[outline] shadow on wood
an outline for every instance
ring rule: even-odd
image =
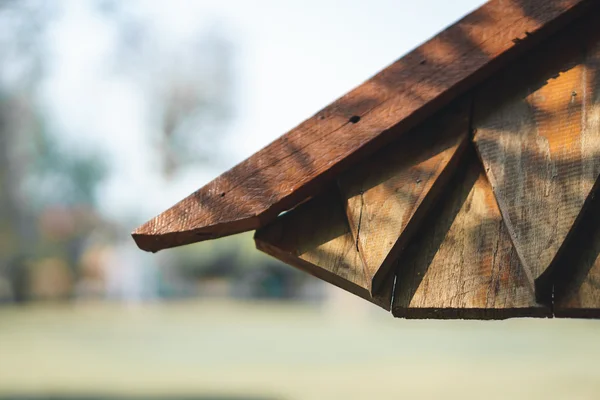
[[[408,246],[402,257],[398,260],[396,285],[392,311],[396,317],[413,318],[503,319],[513,317],[546,317],[551,315],[550,309],[536,303],[534,294],[527,282],[523,270],[504,225],[490,186],[472,149],[469,150],[469,158],[450,184],[451,188],[440,202],[436,212],[431,213]]]
[[[364,267],[351,234],[342,206],[342,202],[336,187],[334,186],[321,195],[308,201],[278,218],[272,223],[256,232],[255,241],[258,249],[300,269],[374,303],[387,310],[390,308],[393,282],[392,274],[384,282],[380,291],[371,296],[370,281],[366,275]]]
[[[305,199],[316,194],[339,174],[356,162],[373,153],[426,119],[546,37],[584,13],[593,0],[516,0],[512,1],[492,0],[413,51],[269,145],[131,233],[139,247],[150,252],[260,228],[272,220],[281,212],[292,208]]]
[[[451,176],[463,153],[469,138],[469,125],[470,101],[463,101],[456,107],[450,107],[390,145],[354,167],[342,175],[338,180],[351,230],[365,268],[367,278],[371,283],[371,292],[377,291],[380,285],[389,274],[398,256],[439,194],[445,190],[447,181]]]
[[[551,295],[551,275],[554,263],[573,227],[577,222],[586,200],[600,172],[600,133],[598,122],[600,115],[599,88],[594,72],[597,67],[598,52],[595,48],[598,38],[597,21],[598,13],[594,13],[541,45],[533,53],[501,73],[498,77],[478,89],[474,120],[475,141],[516,250],[523,264],[530,283],[539,301],[549,302]]]

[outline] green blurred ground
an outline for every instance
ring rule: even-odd
[[[502,322],[414,321],[395,320],[383,312],[339,312],[335,308],[278,303],[205,302],[163,303],[129,306],[112,303],[0,307],[0,399],[19,394],[54,395],[150,396],[195,396],[201,398],[308,399],[379,399],[396,398],[495,399],[600,399],[600,323],[596,321],[561,320],[515,320]]]

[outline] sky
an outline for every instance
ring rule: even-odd
[[[50,51],[54,61],[44,85],[43,96],[63,141],[82,152],[101,149],[112,170],[98,192],[100,207],[108,215],[119,220],[133,215],[136,223],[152,217],[199,188],[218,175],[266,145],[467,13],[483,4],[484,0],[369,0],[252,0],[202,0],[138,1],[138,10],[158,25],[161,40],[177,45],[200,33],[216,29],[227,37],[234,47],[234,117],[227,129],[226,154],[217,168],[192,169],[171,182],[162,181],[155,161],[146,156],[152,150],[146,136],[148,125],[142,95],[124,78],[107,72],[106,62],[115,40],[114,33],[89,1],[64,0],[62,14],[50,30]]]

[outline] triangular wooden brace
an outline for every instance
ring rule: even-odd
[[[350,228],[364,264],[371,293],[376,292],[389,274],[397,257],[438,195],[444,188],[468,142],[470,104],[465,101],[457,107],[448,107],[452,111],[446,111],[440,116],[435,117],[342,175],[338,181],[345,204]]]
[[[502,219],[490,186],[472,149],[470,149],[470,163],[452,180],[450,188],[434,211],[430,213],[398,262],[393,312],[396,317],[413,318],[431,318],[500,319],[512,317],[542,317],[551,315],[549,309],[536,303],[533,292],[529,286]]]
[[[559,259],[560,270],[553,274],[553,281],[555,285],[554,306],[555,317],[600,318],[600,195],[596,194],[585,211],[581,222],[575,229],[574,235],[568,239],[567,249]],[[597,187],[594,191],[598,193]]]
[[[595,186],[592,190],[593,195],[588,200],[581,218],[581,223],[576,226],[574,234],[566,244],[566,252],[561,256],[557,265],[558,273],[552,278],[555,286],[555,303],[554,308],[556,317],[585,317],[600,318],[600,182],[596,180]],[[585,157],[597,158],[600,154],[600,34],[596,29],[596,35],[590,35],[588,43],[593,43],[588,46],[585,64],[585,72],[586,92],[583,98],[587,101],[584,131],[588,133],[584,145]],[[595,162],[591,164],[584,164],[584,174],[589,181],[593,180],[597,171]]]
[[[387,310],[390,310],[393,281],[393,274],[388,277],[377,294],[371,295],[369,282],[366,278],[365,271],[347,222],[337,188],[334,186],[317,197],[310,200],[276,219],[274,222],[257,231],[255,241],[258,249],[268,254],[315,276],[374,303]]]
[[[554,261],[567,236],[576,222],[586,199],[600,171],[599,82],[588,64],[596,56],[587,54],[585,42],[591,25],[597,27],[597,13],[594,18],[560,34],[495,81],[480,90],[474,120],[476,144],[515,247],[538,299],[548,301],[551,294],[550,276]]]

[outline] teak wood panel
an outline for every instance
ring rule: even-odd
[[[383,283],[380,292],[371,295],[369,282],[347,222],[338,190],[334,187],[319,196],[310,200],[278,218],[270,224],[256,232],[255,241],[258,249],[300,269],[374,303],[387,310],[390,310],[393,281],[393,273]]]
[[[377,152],[365,161],[358,164],[341,176],[338,181],[352,233],[364,265],[371,293],[376,292],[389,274],[399,254],[440,192],[444,190],[447,180],[451,175],[468,141],[469,135],[469,106],[464,104],[461,108],[432,119],[384,149]]]
[[[589,24],[597,25],[597,14],[579,26],[562,34],[555,40],[546,44],[494,82],[481,88],[476,106],[474,125],[476,130],[475,141],[513,242],[526,271],[530,283],[535,289],[539,300],[550,296],[550,279],[553,263],[571,229],[575,224],[600,170],[600,142],[598,96],[600,87],[590,65],[596,63],[597,54],[586,46],[590,37]]]
[[[339,173],[406,132],[519,55],[530,49],[542,39],[576,18],[596,2],[591,0],[492,0],[413,51],[266,147],[136,230],[132,234],[139,247],[145,250],[154,251],[259,228],[273,219],[281,212],[291,208],[318,191]]]
[[[431,213],[398,261],[397,274],[393,312],[396,317],[415,318],[431,318],[498,319],[529,316],[534,317],[550,316],[550,309],[537,304],[504,224],[492,191],[472,148],[469,159],[461,172],[456,175],[451,184],[452,190],[446,191],[435,212]]]

